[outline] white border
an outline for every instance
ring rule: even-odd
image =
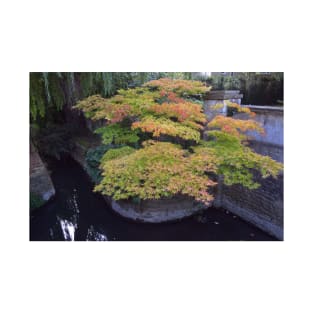
[[[1,5],[1,123],[1,241],[1,276],[2,298],[0,305],[0,312],[87,312],[91,311],[118,312],[268,312],[283,311],[312,312],[308,283],[312,281],[311,228],[312,214],[311,193],[312,142],[311,65],[312,50],[310,43],[312,23],[308,1],[286,2],[264,0],[259,2],[243,1],[136,1],[33,1],[3,1]],[[35,243],[28,240],[28,71],[203,71],[285,71],[285,242],[205,242],[125,243],[121,242],[91,243]]]

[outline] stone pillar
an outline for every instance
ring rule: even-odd
[[[212,91],[206,95],[205,94],[204,101],[204,112],[210,121],[212,119],[217,115],[226,115],[227,113],[227,101],[229,101],[235,103],[241,104],[241,100],[243,97],[239,90],[214,90],[216,91]],[[217,110],[213,110],[212,107],[213,106],[218,104],[222,104],[221,108]]]
[[[241,104],[241,100],[243,97],[239,90],[216,90],[211,92],[204,96],[204,111],[209,121],[213,119],[216,115],[227,115],[227,101],[235,103]],[[218,184],[216,196],[214,202],[214,207],[221,207],[223,204],[223,180],[222,176],[218,176]],[[219,109],[212,109],[213,105],[214,106],[218,104],[223,104]],[[206,139],[206,135],[204,138]]]

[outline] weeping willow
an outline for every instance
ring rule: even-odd
[[[64,94],[62,86],[62,77],[59,76],[58,73],[49,73],[49,92],[51,96],[51,106],[56,108],[58,112],[59,111],[61,110],[66,100],[65,94]]]
[[[83,72],[79,73],[69,72],[34,72],[30,74],[30,114],[32,122],[44,118],[47,113],[48,109],[55,109],[60,112],[65,105],[69,107],[75,104],[78,100],[89,96],[93,94],[100,94],[104,97],[109,97],[113,95],[120,89],[124,89],[141,85],[146,82],[153,79],[158,79],[163,77],[182,78],[191,78],[191,73],[175,72]]]
[[[63,79],[60,73],[34,72],[30,74],[30,117],[32,121],[36,121],[40,118],[44,118],[48,109],[54,107],[58,110],[61,110],[65,102],[65,98],[64,93],[62,86],[62,81]]]
[[[31,119],[36,120],[38,116],[43,117],[44,117],[45,113],[46,105],[45,92],[45,88],[44,79],[42,73],[31,73],[30,76],[30,109]]]
[[[101,75],[103,88],[102,93],[104,96],[108,96],[112,95],[114,91],[113,78],[114,73],[108,72],[102,72]]]
[[[44,82],[45,88],[45,92],[47,100],[47,101],[50,105],[51,99],[51,97],[49,89],[49,82],[48,77],[49,73],[48,72],[44,72],[42,73],[43,75]]]
[[[80,84],[82,95],[83,97],[87,97],[95,93],[94,82],[94,73],[88,72],[82,72],[84,73],[80,73]]]

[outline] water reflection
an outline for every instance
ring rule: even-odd
[[[107,241],[108,239],[106,235],[99,232],[95,230],[95,229],[93,225],[91,225],[88,230],[88,232],[86,240],[89,241]]]
[[[136,223],[122,218],[111,210],[101,196],[92,192],[93,184],[80,166],[72,160],[66,160],[55,164],[52,174],[52,178],[56,191],[55,198],[43,207],[32,213],[30,223],[30,240],[76,241],[146,240],[275,240],[275,239],[232,215],[228,211],[224,212],[213,208],[202,214],[177,222],[153,225]]]
[[[78,189],[74,188],[68,192],[67,192],[64,203],[65,203],[60,214],[56,216],[56,222],[49,230],[50,239],[53,240],[57,239],[60,240],[60,236],[64,241],[73,241],[77,240],[77,233],[79,225],[80,217],[79,198]],[[103,230],[93,225],[90,225],[86,233],[86,236],[79,240],[94,241],[109,241]],[[61,196],[65,196],[63,192]]]
[[[60,225],[63,235],[64,240],[69,241],[74,241],[75,235],[75,228],[77,228],[77,224],[75,225],[71,222],[70,221],[61,219],[58,215],[57,218],[58,222],[59,220]]]

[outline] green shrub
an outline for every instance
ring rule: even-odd
[[[103,156],[101,160],[101,163],[104,163],[108,161],[113,159],[117,159],[121,157],[126,156],[136,151],[134,148],[128,146],[124,146],[124,147],[113,149],[108,150]]]
[[[101,177],[101,172],[99,168],[100,163],[103,156],[108,150],[113,149],[121,146],[111,145],[101,145],[101,146],[94,148],[92,148],[87,151],[86,158],[86,170],[88,174],[91,178],[93,182],[98,183],[100,182],[102,175]]]
[[[254,182],[252,174],[253,170],[259,170],[264,178],[270,175],[276,177],[283,165],[271,159],[255,153],[245,146],[246,132],[251,129],[263,134],[263,130],[258,123],[252,120],[240,120],[218,115],[213,120],[209,122],[201,106],[189,101],[184,97],[195,94],[199,95],[207,93],[211,90],[200,82],[181,80],[160,79],[156,81],[151,81],[138,88],[119,91],[117,95],[109,99],[105,99],[95,95],[80,101],[74,108],[81,110],[86,114],[91,114],[91,120],[105,120],[106,126],[96,131],[102,135],[103,143],[131,143],[120,138],[130,134],[135,130],[140,129],[137,150],[127,146],[105,145],[88,152],[87,158],[89,166],[93,169],[95,180],[97,184],[94,190],[117,200],[128,199],[138,200],[155,199],[184,195],[192,197],[197,201],[207,205],[213,200],[217,174],[223,175],[225,183],[229,185],[238,183],[251,189],[259,186]],[[250,110],[231,103],[227,106],[252,115]],[[155,139],[143,141],[141,136],[146,133]],[[206,135],[210,137],[209,141],[203,141],[205,129],[212,129]],[[178,139],[189,143],[183,145],[175,144]]]
[[[139,140],[139,135],[138,137],[139,130],[133,130],[126,127],[124,127],[118,124],[112,124],[107,126],[96,129],[95,133],[101,135],[103,144],[107,145],[112,144],[136,144]]]

